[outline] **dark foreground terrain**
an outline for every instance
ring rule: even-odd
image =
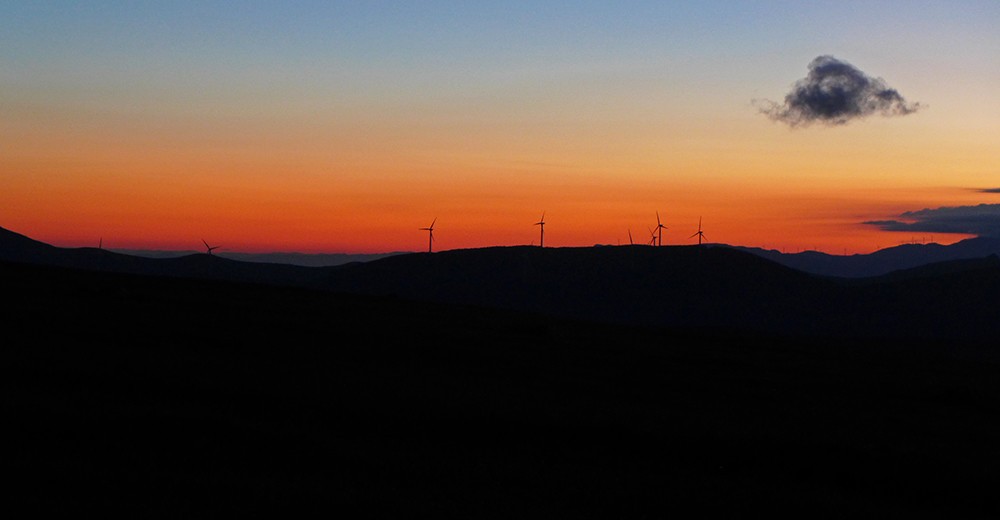
[[[651,329],[561,321],[528,314],[244,284],[136,276],[0,263],[3,425],[7,434],[3,472],[15,480],[3,507],[28,506],[35,513],[123,512],[136,517],[202,517],[314,512],[351,517],[522,518],[658,518],[725,513],[732,518],[774,512],[820,517],[986,518],[1000,515],[996,492],[1000,479],[1000,374],[989,344],[889,342],[724,334],[701,330]]]

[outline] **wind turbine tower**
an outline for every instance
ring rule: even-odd
[[[544,210],[539,222],[535,223],[536,226],[540,226],[540,247],[544,247],[544,224],[545,226],[544,217],[545,213]]]
[[[704,237],[705,239],[704,234],[702,228],[702,220],[700,216],[699,221],[698,231],[690,237],[688,238],[692,238],[696,236],[698,237],[698,243],[699,247],[702,243]]]
[[[430,226],[423,228],[418,229],[428,231],[429,235],[429,241],[428,252],[431,253],[433,246],[433,233],[434,225],[436,222],[436,216],[435,218]]]
[[[657,246],[662,246],[662,231],[668,228],[663,225],[657,212],[656,211],[657,222],[657,226],[658,242]]]

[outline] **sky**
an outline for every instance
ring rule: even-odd
[[[664,245],[692,244],[701,218],[707,241],[793,251],[813,249],[839,254],[863,253],[913,240],[949,243],[998,226],[1000,202],[1000,2],[754,1],[441,1],[399,2],[3,1],[0,9],[0,226],[55,245],[159,249],[199,249],[203,239],[226,250],[370,253],[427,249],[426,227],[435,219],[435,250],[538,243],[541,213],[545,212],[545,246],[582,246],[646,242],[659,214],[665,225]],[[833,120],[789,122],[764,109],[782,106],[820,56],[830,56],[896,92],[917,110],[903,114],[870,113]],[[935,215],[963,213],[966,207],[995,225],[966,227],[932,225]]]

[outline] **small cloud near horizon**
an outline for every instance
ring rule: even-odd
[[[927,208],[921,210],[905,212],[899,215],[899,220],[875,220],[862,222],[863,224],[875,226],[884,231],[923,232],[967,234],[992,237],[1000,237],[1000,204],[980,204],[976,206],[957,206],[953,207]]]
[[[869,76],[849,63],[825,54],[816,58],[808,64],[809,72],[806,78],[797,81],[782,103],[766,100],[753,100],[753,105],[772,120],[785,123],[792,127],[806,126],[816,121],[831,126],[840,125],[878,113],[886,117],[912,114],[922,108],[921,104],[907,102],[895,89],[889,88],[883,79]]]
[[[975,190],[981,193],[1000,193],[1000,188],[984,188],[982,189]]]

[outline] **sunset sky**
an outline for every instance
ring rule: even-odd
[[[537,221],[544,210],[546,246],[585,246],[647,240],[658,211],[667,227],[664,244],[691,244],[701,216],[708,241],[779,249],[861,253],[915,239],[951,243],[969,234],[886,231],[866,222],[898,219],[905,211],[999,203],[1000,165],[1000,1],[819,2],[373,1],[351,2],[11,1],[0,5],[0,226],[55,245],[161,249],[199,249],[203,238],[230,251],[381,252],[426,249],[426,227],[436,217],[435,250],[538,243]],[[877,113],[836,125],[819,122],[793,127],[760,113],[763,99],[781,104],[815,58],[826,55],[845,61],[920,106],[914,113],[887,117]]]

